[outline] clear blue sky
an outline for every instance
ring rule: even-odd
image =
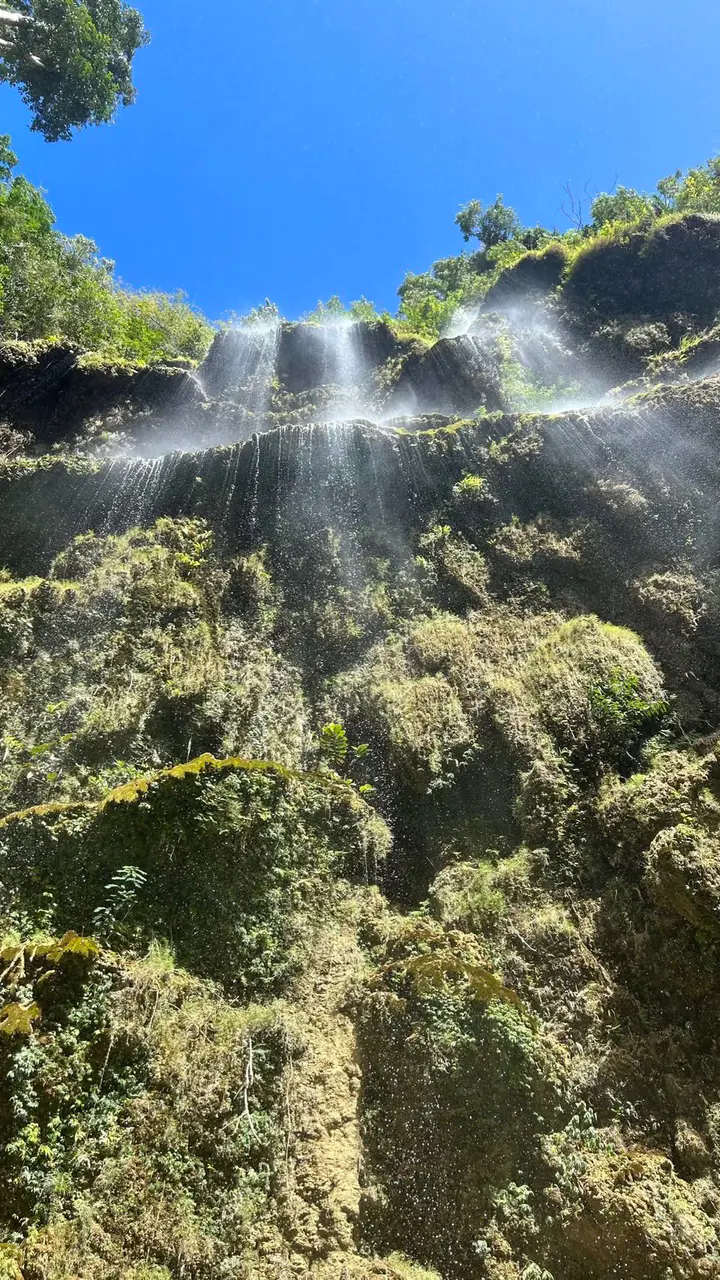
[[[563,182],[605,190],[617,180],[647,188],[673,168],[699,162],[720,149],[720,6],[713,0],[439,0],[201,0],[136,0],[154,39],[136,60],[137,103],[112,126],[83,131],[70,143],[48,145],[27,130],[27,113],[11,89],[0,90],[0,129],[11,132],[24,172],[47,191],[63,231],[91,235],[130,285],[183,290],[213,318],[245,311],[268,296],[292,317],[337,292],[347,301],[363,295],[394,309],[396,287],[407,269],[421,271],[434,259],[463,248],[452,220],[459,205],[476,196],[490,201],[500,191],[528,223],[559,221]]]

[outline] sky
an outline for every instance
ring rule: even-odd
[[[120,113],[114,125],[83,130],[69,143],[48,144],[28,130],[29,116],[15,90],[0,87],[0,130],[11,133],[23,173],[46,190],[62,232],[88,234],[115,263],[121,280],[132,286],[182,291],[213,320],[245,312],[270,297],[290,319],[337,293],[346,302],[365,296],[394,311],[402,277],[464,247],[453,219],[460,205],[475,197],[491,202],[500,191],[527,224],[563,225],[564,182],[577,192],[607,190],[617,182],[649,189],[667,172],[701,162],[720,150],[720,7],[715,0],[445,0],[212,0],[136,0],[153,40],[136,58],[137,103]]]

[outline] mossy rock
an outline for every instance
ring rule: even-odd
[[[641,1277],[645,1280],[712,1280],[720,1274],[720,1243],[715,1222],[701,1209],[687,1183],[673,1172],[671,1162],[659,1152],[584,1153],[575,1196],[564,1212],[556,1209],[549,1225],[550,1247],[544,1250],[546,1263],[552,1273],[566,1280],[605,1280],[609,1276]]]
[[[472,731],[458,695],[442,672],[415,674],[408,667],[402,647],[395,639],[371,651],[363,665],[338,678],[332,685],[331,704],[337,710],[338,716],[351,727],[353,735],[371,742],[376,767],[381,769],[387,784],[393,775],[416,793],[425,794],[429,785],[446,771],[452,761],[471,745]],[[457,629],[448,621],[448,634],[444,639],[438,635],[418,637],[418,644],[428,646],[428,666],[433,667],[433,651],[452,644],[458,637]]]
[[[658,904],[668,911],[676,913],[690,924],[714,938],[720,937],[720,850],[716,832],[706,833],[688,824],[664,830],[655,837],[647,853],[645,879]]]
[[[477,1242],[489,1220],[495,1188],[523,1179],[541,1164],[542,1136],[559,1120],[563,1105],[562,1066],[550,1044],[491,970],[476,939],[423,920],[407,920],[390,930],[359,1006],[359,1049],[365,1078],[362,1102],[367,1181],[364,1228],[369,1243],[380,1250],[401,1248],[445,1275],[469,1280],[477,1274]],[[427,1215],[427,1205],[442,1204],[442,1214]]]
[[[230,989],[248,994],[279,990],[296,965],[300,944],[322,903],[327,910],[335,875],[375,880],[388,846],[388,832],[379,818],[348,785],[330,777],[295,774],[274,764],[203,758],[125,786],[95,804],[46,805],[7,817],[0,825],[0,871],[6,900],[40,904],[42,893],[53,895],[56,921],[77,921],[90,933],[95,912],[107,899],[105,887],[121,866],[136,866],[148,876],[138,899],[133,924],[141,937],[172,937],[180,962],[199,973],[221,979]]]
[[[30,805],[39,800],[99,796],[126,776],[194,754],[268,756],[288,765],[300,766],[309,731],[299,674],[270,647],[267,634],[275,618],[276,590],[261,555],[221,561],[211,532],[203,520],[161,518],[149,529],[133,528],[122,535],[81,535],[51,562],[48,577],[0,583],[0,660],[3,686],[15,690],[11,700],[0,698],[4,732],[13,740],[0,765],[0,804],[6,811]]]
[[[552,292],[559,286],[568,262],[568,254],[562,243],[553,243],[543,249],[529,252],[501,273],[497,281],[486,294],[484,300],[484,310],[512,310],[513,305],[526,305]]]
[[[509,684],[499,684],[504,704],[498,722],[529,763],[541,753],[537,749],[545,735],[558,750],[572,753],[578,760],[589,759],[599,768],[614,762],[618,751],[633,746],[641,734],[645,717],[650,725],[659,714],[664,692],[661,674],[639,637],[629,630],[603,622],[593,616],[583,616],[563,624],[536,647]],[[630,705],[637,699],[637,709]]]
[[[720,217],[707,214],[689,214],[661,221],[647,230],[625,229],[592,240],[573,260],[564,283],[563,295],[574,307],[592,309],[604,316],[633,315],[659,318],[681,312],[696,315],[701,324],[711,323],[720,306]]]
[[[628,778],[609,777],[603,784],[598,797],[597,812],[601,831],[608,843],[611,860],[617,863],[629,860],[638,866],[656,838],[664,831],[691,824],[701,833],[715,830],[720,820],[720,773],[717,750],[707,751],[707,744],[701,742],[654,753],[646,771],[634,773]]]

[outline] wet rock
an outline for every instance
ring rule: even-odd
[[[505,401],[502,389],[501,362],[496,343],[477,333],[441,339],[430,349],[420,354],[414,354],[407,360],[386,407],[391,414],[470,413],[480,408],[490,412],[504,410]]]
[[[519,302],[525,303],[546,296],[559,286],[567,261],[566,251],[559,245],[552,245],[547,250],[528,253],[515,264],[503,271],[495,285],[486,293],[484,310],[502,310]]]
[[[268,362],[268,350],[274,352],[277,331],[259,327],[257,330],[232,328],[223,330],[216,335],[207,357],[200,370],[201,381],[209,397],[217,397],[254,379]]]
[[[165,364],[140,368],[136,366],[87,358],[79,348],[64,344],[38,343],[4,343],[0,348],[0,414],[15,427],[30,427],[37,443],[47,445],[62,438],[88,418],[130,404],[135,412],[167,412],[202,402],[204,394],[200,383],[186,364]]]
[[[283,389],[294,394],[332,384],[345,385],[362,382],[399,351],[401,346],[389,326],[383,322],[350,322],[340,319],[337,324],[319,325],[308,323],[282,325],[280,336],[277,361],[277,375]]]

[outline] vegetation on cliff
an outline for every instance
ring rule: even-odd
[[[56,236],[43,198],[13,173],[6,153],[4,244],[35,246],[2,275],[9,339],[0,351],[4,422],[0,430],[0,1188],[1,1280],[621,1280],[712,1280],[720,1275],[720,1102],[718,974],[720,925],[720,581],[718,577],[718,229],[712,164],[646,198],[623,190],[595,202],[592,228],[559,239],[523,230],[505,204],[467,207],[459,225],[485,247],[444,265],[404,297],[405,329],[332,301],[295,326],[265,307],[240,331],[220,331],[198,373],[155,363],[203,356],[211,331],[183,306],[119,293],[104,266]],[[468,334],[418,342],[410,326],[435,336],[443,308],[479,298],[478,280],[491,286]]]
[[[23,177],[14,175],[17,160],[10,148],[9,136],[0,137],[0,336],[12,339],[60,339],[114,358],[144,362],[168,358],[199,359],[209,347],[211,328],[180,296],[126,291],[116,283],[112,263],[100,257],[96,244],[82,236],[66,237],[54,228],[54,215],[42,192]]]

